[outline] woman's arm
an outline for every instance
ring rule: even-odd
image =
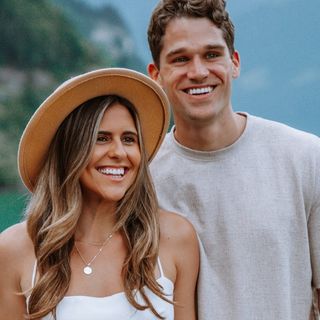
[[[179,236],[177,247],[176,263],[177,273],[174,292],[174,300],[176,303],[174,310],[175,320],[193,320],[197,318],[196,301],[196,286],[199,269],[199,247],[196,233],[192,225],[188,221],[184,219],[183,223],[179,224],[178,232]]]
[[[16,225],[0,234],[0,319],[23,320],[26,312],[25,301],[25,297],[18,294],[21,293],[21,277],[20,273],[21,263],[26,252],[24,252],[25,247],[23,244],[19,243],[21,239],[21,226]]]
[[[174,281],[174,320],[193,320],[197,319],[196,304],[196,286],[199,268],[199,248],[197,235],[191,223],[186,219],[179,215],[162,211],[160,217],[161,243],[160,253],[167,268],[165,273]]]

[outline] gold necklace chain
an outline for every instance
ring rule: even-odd
[[[102,244],[98,251],[94,256],[89,262],[86,261],[79,250],[76,244],[76,242],[74,243],[76,251],[77,251],[81,259],[85,265],[85,266],[83,269],[84,274],[89,275],[91,275],[93,271],[91,265],[99,255],[101,253],[105,246],[113,236],[113,232],[109,233],[106,239]]]
[[[79,240],[75,240],[75,242],[80,243],[86,244],[92,246],[102,246],[104,242],[90,242]]]

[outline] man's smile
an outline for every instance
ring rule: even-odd
[[[188,94],[191,95],[199,95],[208,94],[212,92],[215,88],[217,86],[206,86],[204,87],[197,87],[185,89],[183,91]]]

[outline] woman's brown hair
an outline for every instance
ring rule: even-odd
[[[126,106],[135,122],[139,136],[139,142],[141,154],[141,162],[136,179],[124,196],[118,203],[116,212],[117,222],[114,231],[121,230],[125,236],[128,247],[128,254],[125,260],[122,272],[125,293],[128,300],[136,309],[143,310],[148,308],[158,317],[162,319],[144,292],[144,287],[148,287],[151,291],[168,302],[155,278],[154,272],[158,254],[159,244],[159,236],[158,205],[155,193],[148,169],[148,160],[144,146],[138,115],[133,105],[125,99],[117,96],[110,95],[91,99],[80,106],[69,115],[60,126],[51,144],[46,161],[38,179],[36,187],[26,212],[28,232],[33,242],[37,261],[37,267],[38,275],[37,280],[28,300],[28,319],[38,319],[52,312],[54,316],[57,305],[64,297],[68,289],[71,277],[70,256],[74,246],[74,235],[82,208],[82,194],[79,179],[82,172],[89,162],[91,152],[95,144],[100,123],[106,109],[116,103]],[[137,289],[144,299],[145,305],[139,304],[135,299],[134,294]]]

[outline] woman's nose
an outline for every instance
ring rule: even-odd
[[[121,141],[112,141],[112,142],[109,146],[108,152],[108,156],[112,158],[120,158],[126,156],[126,152],[124,147]]]

